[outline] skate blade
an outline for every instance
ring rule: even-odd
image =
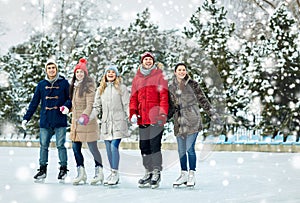
[[[59,179],[59,183],[61,184],[65,184],[65,182],[66,184],[65,179]]]
[[[139,184],[138,187],[141,188],[150,188],[150,183],[145,183],[147,184]]]
[[[179,184],[173,183],[173,187],[176,188],[180,187],[181,186],[187,186],[187,185],[186,181],[185,183]]]
[[[115,182],[117,183],[107,183],[108,186],[115,186],[119,184],[119,181]]]
[[[194,185],[186,185],[186,188],[188,188],[192,189],[196,186]]]
[[[157,185],[151,185],[151,189],[155,189],[159,187],[159,184],[155,184]]]
[[[45,183],[45,178],[41,179],[34,179],[34,182],[37,183]]]
[[[99,185],[103,185],[101,184],[106,185],[101,181],[97,181],[99,182],[91,182],[90,185],[96,186]]]
[[[88,183],[84,182],[80,181],[81,182],[73,182],[72,184],[76,186],[80,185],[84,185]]]

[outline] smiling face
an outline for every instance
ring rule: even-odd
[[[117,77],[115,71],[111,70],[108,70],[106,74],[106,80],[109,82],[113,82],[116,78]]]
[[[152,58],[153,57],[145,57],[142,62],[142,64],[145,69],[149,69],[153,66],[154,62]]]
[[[176,70],[175,73],[176,77],[179,82],[186,76],[187,72],[186,67],[183,65],[179,65]]]
[[[55,64],[48,64],[46,67],[46,71],[47,77],[51,80],[55,78],[57,73],[57,68]]]
[[[77,69],[75,73],[75,76],[78,81],[82,81],[84,79],[85,75],[84,71],[80,69]]]

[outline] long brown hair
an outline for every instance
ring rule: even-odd
[[[106,84],[107,82],[106,75],[107,74],[103,75],[102,79],[101,79],[99,87],[99,91],[100,95],[102,95],[104,91],[107,86]],[[120,94],[121,94],[120,83],[121,85],[122,79],[119,75],[113,82],[114,87],[115,87]]]
[[[79,97],[83,97],[83,94],[86,93],[90,93],[91,90],[89,88],[89,83],[93,83],[94,81],[90,76],[86,75],[85,71],[84,73],[85,77],[83,79],[80,86],[79,87]],[[71,100],[72,100],[74,91],[74,84],[76,80],[76,76],[74,72],[74,74],[70,85],[69,91]]]

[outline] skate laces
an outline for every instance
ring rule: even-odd
[[[159,180],[160,176],[160,172],[158,170],[154,170],[152,176],[152,180],[156,180],[155,181]]]
[[[149,179],[151,175],[151,174],[152,173],[149,172],[145,173],[145,174],[142,179],[145,180]]]
[[[99,169],[98,166],[95,170],[95,174],[94,178],[97,178],[99,175]]]

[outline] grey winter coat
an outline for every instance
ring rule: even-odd
[[[93,107],[94,112],[96,109],[97,114],[102,112],[101,125],[101,129],[100,138],[104,140],[108,140],[119,139],[129,137],[128,128],[129,104],[129,93],[125,85],[121,84],[120,87],[120,92],[114,87],[113,83],[107,82],[107,86],[104,91],[102,95],[100,95],[99,88],[97,89]],[[90,116],[93,117],[95,116]]]
[[[202,122],[200,112],[200,106],[207,112],[210,117],[213,114],[211,110],[212,110],[210,103],[201,89],[198,83],[192,79],[187,75],[182,81],[180,85],[175,76],[169,86],[170,98],[175,106],[176,110],[173,116],[174,120],[174,132],[175,136],[185,136],[193,134],[202,130]]]

